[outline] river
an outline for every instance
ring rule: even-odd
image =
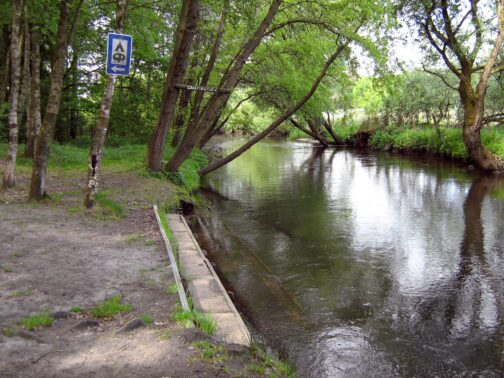
[[[233,162],[208,176],[204,193],[208,201],[192,222],[193,229],[254,329],[270,344],[285,354],[296,368],[300,376],[312,377],[469,376],[502,376],[504,361],[503,307],[504,303],[504,191],[502,180],[472,173],[465,168],[445,161],[342,149],[323,149],[299,142],[262,142]],[[233,148],[233,142],[223,142],[223,149]]]

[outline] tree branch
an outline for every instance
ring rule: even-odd
[[[444,76],[434,71],[431,71],[425,67],[424,63],[422,63],[422,67],[425,72],[432,75],[437,77],[442,80],[444,84],[448,87],[453,90],[458,91],[458,88],[453,86],[448,82]]]

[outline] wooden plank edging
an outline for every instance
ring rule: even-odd
[[[166,234],[159,215],[158,207],[154,203],[153,208],[160,231],[163,238],[174,276],[180,300],[182,307],[185,312],[191,312],[188,302],[184,288],[181,279],[176,260],[172,249],[169,241]]]
[[[230,309],[237,321],[241,330],[245,336],[247,340],[247,344],[250,345],[251,341],[251,336],[247,326],[238,312],[234,304],[230,298],[219,277],[215,271],[211,263],[204,254],[201,249],[184,217],[178,214],[179,218],[184,225],[199,255],[202,260],[207,266],[219,287],[222,294]]]

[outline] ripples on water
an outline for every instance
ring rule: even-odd
[[[504,192],[502,181],[494,177],[470,175],[454,165],[434,160],[413,160],[380,153],[364,154],[347,150],[324,150],[299,143],[261,143],[229,165],[209,175],[207,185],[213,189],[205,192],[212,209],[193,222],[198,238],[217,263],[224,278],[236,293],[254,327],[273,345],[286,352],[303,376],[323,377],[346,376],[501,376],[504,359],[502,315],[503,299]]]

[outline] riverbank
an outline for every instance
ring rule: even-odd
[[[161,240],[152,209],[152,203],[171,207],[196,182],[197,161],[189,161],[194,167],[185,168],[183,179],[187,187],[177,187],[165,179],[145,175],[142,167],[143,147],[128,146],[107,149],[104,163],[102,192],[95,210],[85,211],[82,205],[85,176],[87,149],[70,146],[54,146],[49,172],[48,190],[52,198],[38,203],[27,202],[30,168],[30,160],[20,158],[16,188],[0,192],[0,244],[2,248],[0,259],[0,347],[2,376],[11,377],[96,375],[130,377],[190,377],[195,376],[222,377],[275,375],[284,377],[290,374],[289,368],[257,348],[237,348],[216,342],[213,338],[178,321],[180,312],[170,266]],[[0,159],[0,172],[6,163]]]
[[[462,138],[462,129],[441,127],[437,129],[432,127],[400,127],[364,128],[357,124],[334,127],[334,132],[342,143],[350,146],[363,147],[384,151],[396,151],[408,153],[427,153],[437,155],[446,158],[470,163],[470,159]],[[489,150],[500,158],[504,159],[504,127],[483,129],[481,133],[483,143]],[[289,134],[289,139],[295,139],[305,135],[296,130]]]

